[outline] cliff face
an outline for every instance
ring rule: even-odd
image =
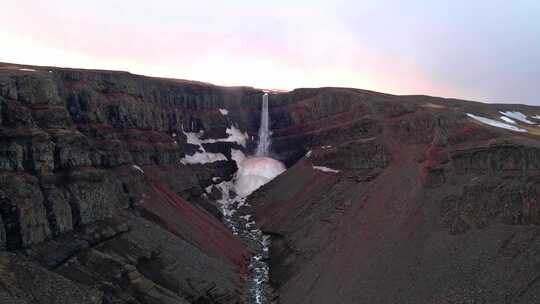
[[[193,154],[199,147],[188,143],[184,132],[200,132],[210,138],[226,137],[225,130],[233,125],[240,130],[254,133],[256,120],[248,111],[258,108],[261,92],[250,88],[224,88],[196,82],[150,78],[120,72],[77,70],[0,64],[0,250],[10,251],[1,258],[0,298],[2,303],[118,303],[235,303],[242,302],[246,260],[251,253],[221,224],[219,210],[203,194],[206,187],[220,178],[229,179],[237,167],[231,159],[231,148],[242,150],[242,146],[229,142],[205,143],[205,150],[226,155],[229,159],[207,164],[182,165],[181,160],[188,153]],[[28,272],[38,273],[39,284],[27,284]],[[219,108],[229,109],[229,114],[223,115]]]
[[[289,170],[250,196],[248,202],[255,207],[258,226],[272,237],[270,274],[281,303],[536,303],[540,297],[540,249],[538,241],[540,217],[540,126],[540,108],[517,105],[494,105],[422,96],[396,96],[354,89],[318,88],[269,95],[273,155],[288,165]],[[0,303],[244,303],[246,265],[252,252],[220,223],[220,212],[205,192],[206,187],[231,178],[236,169],[232,150],[251,151],[259,122],[262,91],[243,87],[226,88],[198,82],[144,77],[122,72],[65,69],[0,64]],[[211,140],[228,137],[227,128],[248,133],[246,144]],[[502,122],[500,111],[515,119],[502,128],[483,123],[467,113]],[[211,154],[224,155],[203,165],[185,158],[203,150]]]
[[[540,232],[540,141],[538,136],[540,108],[515,105],[492,105],[423,96],[393,96],[358,90],[325,88],[298,90],[270,99],[276,151],[285,151],[293,165],[287,172],[254,194],[248,201],[256,207],[257,222],[262,231],[272,235],[271,258],[271,278],[279,293],[281,303],[534,303],[540,300],[540,261],[538,236]],[[516,120],[504,127],[519,127],[520,131],[513,131],[485,124],[470,117],[467,112],[500,121],[501,112],[518,112],[529,118],[527,123]]]

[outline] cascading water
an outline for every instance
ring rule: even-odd
[[[269,124],[268,101],[268,93],[264,93],[263,97],[261,115],[261,122],[258,134],[259,140],[256,151],[256,157],[264,157],[268,155],[270,148],[270,138],[271,134],[269,128]]]
[[[271,139],[271,132],[269,126],[268,97],[268,93],[264,93],[262,101],[261,118],[261,122],[258,134],[259,140],[256,151],[255,158],[249,159],[244,162],[237,173],[237,190],[240,189],[238,185],[242,185],[243,181],[248,180],[252,185],[255,181],[255,189],[266,183],[278,175],[285,171],[284,165],[278,161],[268,157],[270,151]],[[253,222],[254,229],[251,230],[259,247],[258,253],[253,256],[250,261],[249,268],[252,274],[252,285],[250,292],[252,298],[256,304],[269,303],[271,300],[272,290],[269,281],[269,267],[266,261],[269,257],[269,253],[270,239],[262,233]],[[262,180],[261,185],[257,185],[257,179]],[[248,215],[248,220],[252,215]]]
[[[267,263],[270,241],[256,225],[250,212],[251,208],[246,201],[248,195],[286,170],[285,166],[280,162],[269,157],[271,142],[271,132],[269,127],[268,94],[264,93],[262,100],[261,123],[258,134],[259,140],[256,150],[255,156],[246,158],[241,151],[232,150],[233,158],[237,162],[238,170],[233,181],[225,181],[219,184],[207,188],[207,192],[211,192],[214,186],[222,193],[222,198],[217,201],[222,207],[223,219],[225,224],[239,237],[244,241],[254,254],[251,258],[248,268],[250,273],[248,282],[248,294],[247,303],[261,304],[272,303],[273,291],[269,283],[269,268]],[[231,195],[231,191],[238,195]]]

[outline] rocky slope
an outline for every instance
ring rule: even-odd
[[[540,108],[518,105],[493,105],[423,96],[396,96],[354,89],[318,88],[272,94],[269,99],[274,156],[285,162],[290,169],[247,199],[255,209],[257,226],[271,237],[270,276],[280,303],[533,303],[540,299],[540,246],[536,236],[540,235],[540,126]],[[219,200],[219,193],[204,193],[208,186],[230,179],[236,170],[233,151],[252,151],[259,122],[262,91],[245,87],[220,87],[198,82],[147,77],[121,72],[82,70],[0,64],[0,303],[245,303],[247,267],[254,250],[232,234],[221,221],[221,214],[214,201]],[[246,144],[214,139],[226,138],[232,128],[248,134]],[[215,161],[201,164],[185,157],[201,153]]]
[[[2,303],[242,303],[246,268],[251,252],[221,223],[219,209],[203,195],[205,187],[222,179],[230,179],[237,166],[231,159],[231,148],[243,150],[242,146],[233,142],[204,143],[205,150],[226,155],[227,159],[207,164],[182,165],[182,158],[200,148],[188,143],[185,134],[203,131],[208,138],[226,138],[225,129],[235,126],[241,130],[256,133],[256,117],[249,112],[257,108],[262,92],[249,88],[226,88],[195,82],[144,77],[122,72],[80,70],[0,64],[0,250],[5,251],[0,258],[0,298]],[[226,116],[219,112],[221,108],[230,110]]]
[[[270,275],[283,303],[534,303],[540,302],[540,241],[540,205],[540,108],[516,105],[494,105],[422,96],[394,96],[360,90],[323,88],[296,90],[270,99],[276,151],[283,152],[292,168],[254,194],[248,201],[256,207],[258,224],[264,232],[272,236]],[[520,130],[514,131],[498,127],[504,121],[509,122],[504,127]],[[473,117],[484,117],[483,122]]]

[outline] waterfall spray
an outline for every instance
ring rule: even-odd
[[[271,141],[270,140],[271,133],[269,127],[268,99],[268,93],[264,93],[262,102],[261,119],[261,124],[258,132],[259,140],[257,147],[255,156],[260,157],[268,156],[270,148]]]

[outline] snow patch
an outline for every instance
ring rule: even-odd
[[[246,146],[246,141],[249,137],[247,133],[247,132],[242,133],[240,130],[233,126],[230,126],[232,127],[226,129],[226,133],[230,136],[229,137],[220,141],[231,142],[235,142],[244,147]]]
[[[193,132],[182,132],[186,135],[188,144],[198,145],[202,145],[203,141],[200,140],[200,138],[204,133],[205,132],[201,131],[197,133]]]
[[[185,155],[181,160],[181,164],[201,164],[210,163],[218,161],[225,161],[228,159],[221,153],[211,153],[206,151],[203,146],[204,143],[229,142],[233,142],[245,147],[246,145],[246,140],[248,137],[247,133],[242,133],[237,127],[232,126],[226,129],[226,133],[230,136],[226,138],[218,139],[207,139],[203,140],[200,138],[204,133],[204,131],[194,132],[182,132],[186,135],[188,144],[198,145],[198,151],[193,155]],[[232,153],[232,159],[236,161],[238,165],[245,157],[241,151],[233,149],[231,149]]]
[[[246,146],[246,141],[248,138],[247,132],[242,133],[239,129],[234,126],[230,126],[232,127],[226,129],[226,133],[229,137],[217,139],[201,139],[205,131],[193,132],[184,132],[187,138],[187,143],[197,145],[201,145],[204,143],[230,142],[236,143],[244,147]]]
[[[23,68],[22,68],[17,70],[22,71],[33,72],[37,72],[36,71],[35,69]]]
[[[226,116],[224,115],[228,115],[228,110],[226,109],[219,109],[219,111],[222,115]]]
[[[248,214],[249,215],[245,215],[239,217],[245,220],[245,221],[249,221],[252,216]]]
[[[473,114],[467,113],[467,116],[476,120],[482,123],[492,126],[518,132],[527,132],[527,130],[511,125],[504,123],[491,119],[480,116],[475,115]]]
[[[132,167],[137,170],[143,174],[144,174],[144,170],[142,170],[142,168],[137,165],[133,165]]]
[[[340,171],[341,170],[337,170],[322,166],[318,166],[312,165],[313,169],[325,172],[334,173],[339,173]]]
[[[181,163],[184,164],[202,164],[211,163],[219,161],[227,161],[227,158],[221,153],[199,152],[198,152],[193,155],[187,155],[181,159]]]
[[[246,159],[246,157],[244,153],[240,150],[235,149],[231,149],[231,159],[236,162],[237,168],[240,168],[241,163]]]
[[[517,123],[513,120],[505,116],[500,116],[500,119],[504,121],[512,124],[516,124]]]
[[[192,155],[186,155],[181,159],[181,163],[185,165],[188,164],[203,164],[210,163],[218,161],[227,161],[227,158],[221,153],[213,153],[207,152],[202,145],[203,141],[199,140],[201,135],[202,137],[203,131],[197,133],[191,132],[184,132],[187,138],[187,143],[197,145],[199,151]]]
[[[312,152],[310,149],[305,155],[306,158],[310,158],[311,154],[312,156]]]
[[[532,116],[532,118],[539,119],[540,121],[540,115],[534,115],[536,116]]]
[[[520,112],[514,111],[508,111],[502,112],[504,111],[498,111],[502,114],[506,116],[522,122],[529,124],[533,124],[535,123],[527,119],[527,116]]]

